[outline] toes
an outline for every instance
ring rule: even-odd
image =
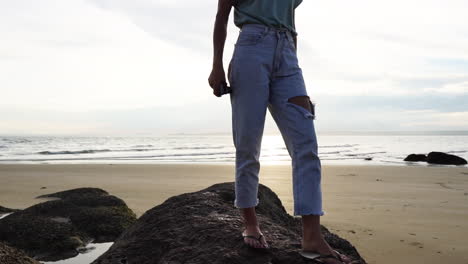
[[[337,251],[335,251],[343,261],[345,263],[351,263],[351,259],[347,256]]]
[[[261,241],[256,241],[256,247],[261,248],[263,248],[263,245],[259,242]]]
[[[249,245],[253,247],[258,248],[262,247],[262,246],[259,242],[259,241],[254,240],[250,238],[246,238],[244,241]]]
[[[252,247],[257,248],[269,248],[269,246],[265,238],[263,237],[260,238],[262,239],[255,239],[251,237],[245,237],[247,235],[245,231],[243,231],[242,235],[244,236],[244,243],[245,243]]]
[[[254,245],[256,248],[260,248],[261,246],[259,242],[257,240],[256,242],[255,240]]]
[[[255,241],[251,241],[253,240],[249,238],[247,238],[247,244],[249,244],[249,246],[254,247],[255,247]]]

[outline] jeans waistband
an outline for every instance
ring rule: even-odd
[[[241,29],[241,31],[260,32],[266,33],[271,32],[276,33],[285,32],[292,40],[294,35],[292,31],[286,28],[279,28],[271,27],[261,24],[244,24]]]

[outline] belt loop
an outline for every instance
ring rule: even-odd
[[[264,25],[264,30],[263,35],[266,35],[268,33],[270,28],[269,27]]]
[[[286,33],[287,37],[290,41],[294,41],[292,35],[290,31],[287,31]]]

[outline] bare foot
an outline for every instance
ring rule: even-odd
[[[260,230],[259,226],[246,226],[246,227],[242,234],[244,237],[244,242],[252,247],[257,248],[269,248],[269,246],[265,239],[262,232]]]
[[[312,240],[303,240],[302,243],[302,249],[305,251],[311,251],[319,253],[321,255],[333,255],[338,258],[337,259],[331,258],[323,258],[319,260],[323,262],[321,263],[330,264],[347,264],[351,263],[351,260],[346,256],[336,251],[327,243],[323,237],[320,238]],[[342,261],[338,260],[340,259],[344,260]]]

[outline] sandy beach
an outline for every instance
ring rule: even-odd
[[[333,232],[349,240],[370,264],[411,263],[445,263],[464,264],[468,263],[468,168],[464,167],[380,166],[323,165],[322,183],[325,215],[321,218],[323,224]],[[39,195],[79,187],[96,187],[101,188],[123,199],[138,216],[171,196],[186,192],[196,191],[219,182],[234,181],[234,167],[229,165],[202,165],[180,164],[175,165],[143,164],[77,164],[63,165],[41,164],[37,165],[15,164],[2,164],[0,168],[0,205],[12,208],[24,208],[39,202],[35,197]],[[292,187],[290,166],[280,165],[261,165],[260,182],[266,185],[278,194],[288,212],[292,214]]]

